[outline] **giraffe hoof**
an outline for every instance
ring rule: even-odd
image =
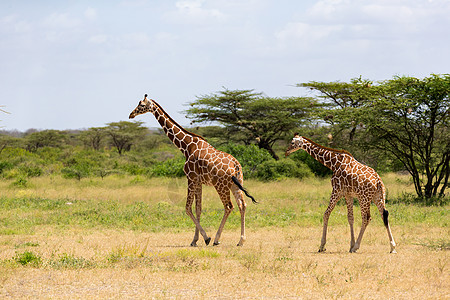
[[[189,245],[192,247],[197,247],[197,246],[196,242],[193,242]]]
[[[326,251],[326,250],[324,247],[323,249],[319,249],[318,252],[321,253]]]
[[[207,244],[208,246],[211,240],[210,236],[209,238],[205,239],[206,246]]]
[[[395,254],[398,252],[394,249],[391,251],[390,252],[390,253]]]
[[[216,246],[220,244],[220,242],[215,242],[214,241],[213,246]]]

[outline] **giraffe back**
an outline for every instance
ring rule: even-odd
[[[191,144],[188,152],[189,154],[186,160],[184,170],[187,177],[195,181],[199,180],[202,184],[211,185],[215,185],[220,181],[228,182],[229,187],[232,183],[232,175],[242,180],[242,169],[240,163],[231,155],[216,149],[204,140],[199,140]]]
[[[380,177],[374,169],[359,162],[351,156],[343,153],[338,156],[343,156],[335,166],[333,173],[332,183],[334,188],[336,187],[342,191],[343,195],[348,195],[354,197],[362,196],[372,198],[376,195],[382,194],[384,199],[385,187]]]

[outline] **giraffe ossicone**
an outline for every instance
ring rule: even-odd
[[[186,159],[184,170],[188,180],[188,189],[186,205],[186,213],[191,218],[195,225],[195,234],[190,246],[197,246],[197,242],[201,233],[207,246],[210,242],[211,238],[207,236],[205,231],[200,224],[200,218],[202,210],[202,184],[214,186],[224,206],[224,214],[218,230],[215,237],[213,245],[218,245],[220,242],[220,237],[226,221],[229,215],[233,209],[233,205],[230,199],[230,190],[235,198],[241,215],[241,236],[237,246],[243,246],[245,239],[245,219],[246,203],[243,195],[243,191],[254,203],[257,203],[253,197],[243,188],[243,175],[242,168],[239,162],[231,155],[216,149],[212,146],[202,137],[186,130],[171,118],[156,101],[147,98],[148,94],[145,94],[144,99],[139,102],[137,107],[130,113],[129,118],[131,119],[141,114],[149,112],[153,114],[165,133],[178,149],[182,152]],[[192,206],[195,199],[196,216],[192,213]]]
[[[333,171],[331,180],[332,186],[332,193],[328,207],[324,213],[322,238],[319,252],[325,251],[328,219],[337,202],[344,197],[346,200],[348,221],[350,226],[351,239],[350,242],[350,252],[355,252],[359,249],[364,232],[371,219],[370,214],[370,205],[373,201],[378,209],[382,218],[387,231],[390,243],[390,253],[396,253],[396,245],[389,225],[388,218],[389,214],[385,207],[385,187],[379,175],[371,168],[357,161],[348,151],[333,149],[318,144],[307,138],[296,133],[286,151],[286,156],[300,149],[304,150],[308,153],[315,159]],[[354,221],[353,212],[353,198],[357,197],[360,205],[362,218],[362,224],[359,235],[355,242],[353,226]]]

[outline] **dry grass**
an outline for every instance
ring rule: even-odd
[[[266,183],[247,181],[245,185],[261,204],[248,206],[247,240],[243,248],[235,246],[239,239],[238,213],[231,215],[222,236],[220,246],[187,247],[193,236],[193,227],[163,228],[156,233],[149,230],[127,230],[102,226],[62,226],[56,223],[35,226],[29,233],[0,235],[0,298],[87,299],[121,298],[192,299],[214,298],[229,299],[243,298],[360,299],[450,299],[448,207],[422,207],[393,205],[390,209],[392,230],[398,246],[398,254],[389,254],[388,238],[380,218],[374,217],[365,234],[359,253],[348,254],[350,237],[344,206],[337,206],[330,219],[326,253],[317,253],[322,229],[320,220],[329,198],[331,188],[329,181],[312,178],[302,181],[294,180]],[[168,202],[174,211],[183,211],[186,184],[184,179],[105,178],[105,180],[84,180],[80,182],[47,177],[33,179],[27,188],[12,188],[7,181],[0,182],[4,197],[12,199],[16,198],[39,197],[67,202],[84,201],[78,209],[104,202],[113,202],[133,205],[137,200],[152,205]],[[408,178],[389,174],[383,177],[391,198],[412,188]],[[64,205],[41,209],[32,209],[22,212],[17,209],[0,211],[0,221],[8,222],[8,213],[44,216],[48,211],[68,213]],[[204,188],[204,208],[221,209],[221,204],[213,188]],[[284,221],[283,226],[270,225],[268,215]],[[206,227],[208,234],[213,235],[219,223]],[[19,263],[24,254],[30,255],[23,264]]]
[[[324,253],[317,253],[321,229],[317,227],[307,229],[293,226],[282,230],[274,229],[249,230],[247,244],[242,249],[235,246],[238,240],[238,233],[228,231],[223,234],[223,244],[217,247],[203,246],[196,248],[186,247],[192,237],[192,233],[142,233],[127,231],[73,231],[60,233],[44,228],[32,236],[4,236],[0,238],[0,256],[4,263],[0,267],[0,298],[215,298],[229,299],[240,298],[292,298],[314,299],[318,298],[369,299],[382,298],[405,299],[447,299],[450,293],[449,262],[448,252],[417,244],[415,240],[438,240],[448,235],[448,229],[432,228],[413,236],[398,235],[398,255],[389,254],[387,239],[381,227],[369,228],[360,252],[356,254],[348,254],[348,229],[344,226],[330,228],[328,251]],[[15,265],[7,259],[26,249],[35,253],[42,259],[39,267]],[[71,258],[75,263],[62,264],[62,257]],[[77,264],[82,258],[90,264]],[[401,232],[403,228],[397,228],[396,233]]]

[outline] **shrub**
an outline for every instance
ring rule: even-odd
[[[302,163],[306,164],[309,168],[314,174],[314,175],[323,177],[326,176],[332,175],[332,171],[316,160],[310,155],[305,151],[300,150],[291,154],[289,157],[291,159],[297,163]]]
[[[0,174],[2,174],[5,170],[9,170],[9,169],[13,168],[13,164],[7,161],[0,161]]]
[[[40,257],[29,251],[26,251],[22,253],[16,253],[14,260],[18,263],[24,266],[30,264],[34,265],[35,266],[39,265],[41,261]]]
[[[85,150],[76,152],[67,157],[64,162],[64,167],[61,171],[64,178],[75,178],[79,180],[84,177],[88,177],[95,174],[96,175],[98,170],[104,170],[104,166],[106,159],[105,155],[103,155],[96,151],[89,151]]]
[[[38,177],[42,175],[43,174],[43,170],[36,164],[32,162],[27,163],[21,164],[18,168],[20,172],[28,177]]]
[[[272,160],[267,161],[258,166],[256,173],[257,178],[263,180],[277,180],[282,178],[291,177],[302,178],[312,176],[312,173],[306,165],[302,163],[297,163],[289,159],[285,159],[277,161],[272,159]]]
[[[177,177],[181,177],[185,176],[183,168],[184,168],[185,160],[183,156],[182,156],[175,158],[166,160],[166,161],[158,163],[154,165],[151,171],[151,174],[155,176]]]
[[[261,149],[255,145],[240,145],[230,143],[220,148],[220,150],[230,154],[237,159],[240,163],[243,169],[244,175],[247,178],[253,178],[258,177],[257,173],[257,169],[263,162],[274,160],[266,149]]]
[[[28,183],[27,179],[26,178],[22,176],[18,176],[15,181],[11,183],[11,186],[16,187],[23,188],[27,187]]]
[[[142,166],[137,163],[126,163],[122,165],[121,164],[119,168],[123,171],[131,175],[140,175],[144,174],[148,172],[147,168],[146,168]]]

